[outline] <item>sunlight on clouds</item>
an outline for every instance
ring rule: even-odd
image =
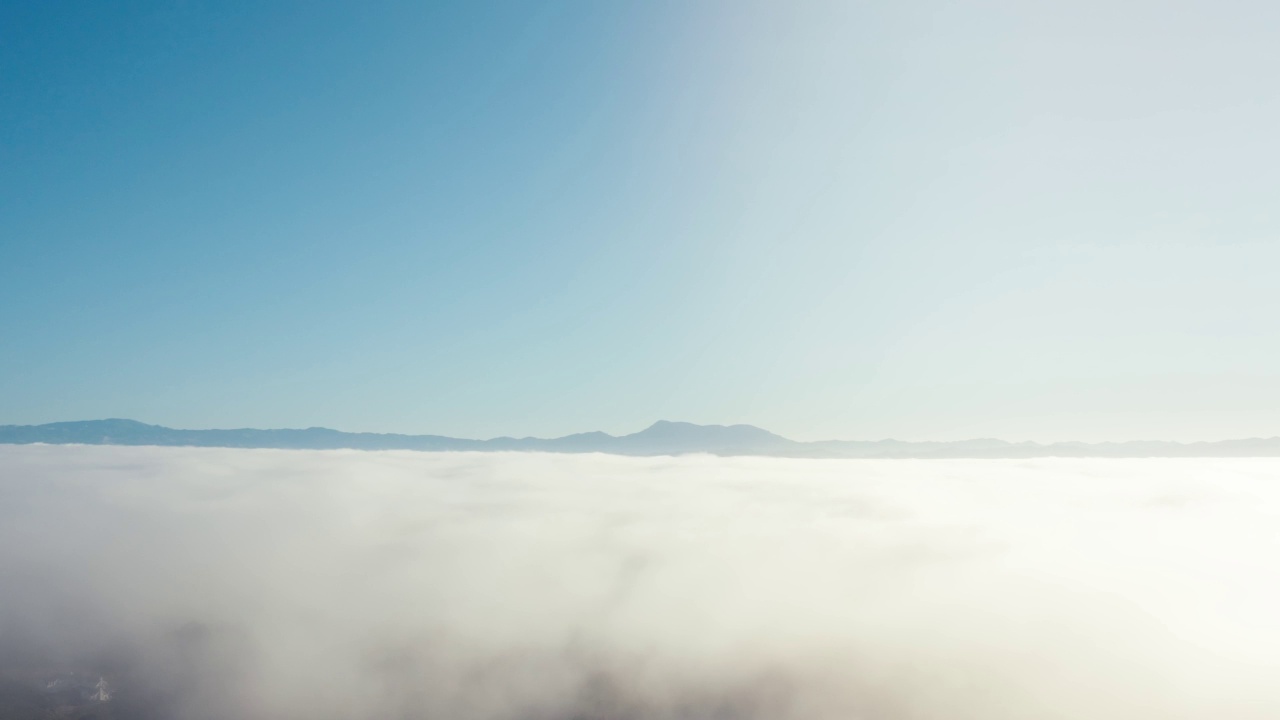
[[[1280,713],[1276,669],[1280,494],[1280,460],[1193,460],[875,461],[565,455],[26,446],[0,448],[0,670],[71,667],[107,674],[118,691],[112,702],[171,717],[734,718],[1261,718]]]

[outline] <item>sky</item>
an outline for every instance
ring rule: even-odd
[[[1280,165],[1280,7],[1263,2],[706,2],[420,3],[0,2],[0,424],[121,417],[178,427],[326,427],[478,437],[636,431],[658,419],[754,424],[797,439],[1213,440],[1280,434],[1280,334],[1276,330]]]

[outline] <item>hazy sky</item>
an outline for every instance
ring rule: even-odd
[[[0,3],[0,424],[120,416],[177,426],[311,426],[478,436],[634,431],[658,418],[760,425],[796,438],[1208,439],[1280,434],[1280,270],[1280,51],[1280,5],[1215,2],[799,3],[686,2],[474,3]]]

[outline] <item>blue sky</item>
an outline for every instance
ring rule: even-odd
[[[1280,336],[1276,331],[1280,166],[1280,11],[1265,3],[314,3],[16,3],[0,4],[0,424],[122,416],[179,427],[306,426],[478,436],[634,431],[659,418],[760,425],[796,438],[1204,439],[1280,434]]]

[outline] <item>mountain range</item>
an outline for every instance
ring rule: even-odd
[[[121,419],[45,423],[41,425],[0,425],[0,444],[66,444],[301,449],[413,450],[418,451],[531,451],[573,453],[596,452],[636,456],[651,456],[705,453],[712,455],[833,458],[995,458],[1070,457],[1280,457],[1280,437],[1185,443],[1148,441],[1094,443],[1064,442],[1046,444],[983,439],[948,442],[866,441],[795,441],[750,425],[700,425],[682,422],[659,421],[640,432],[619,436],[594,431],[555,438],[507,437],[479,440],[443,436],[344,432],[327,428],[287,429],[223,429],[201,430],[176,429]]]

